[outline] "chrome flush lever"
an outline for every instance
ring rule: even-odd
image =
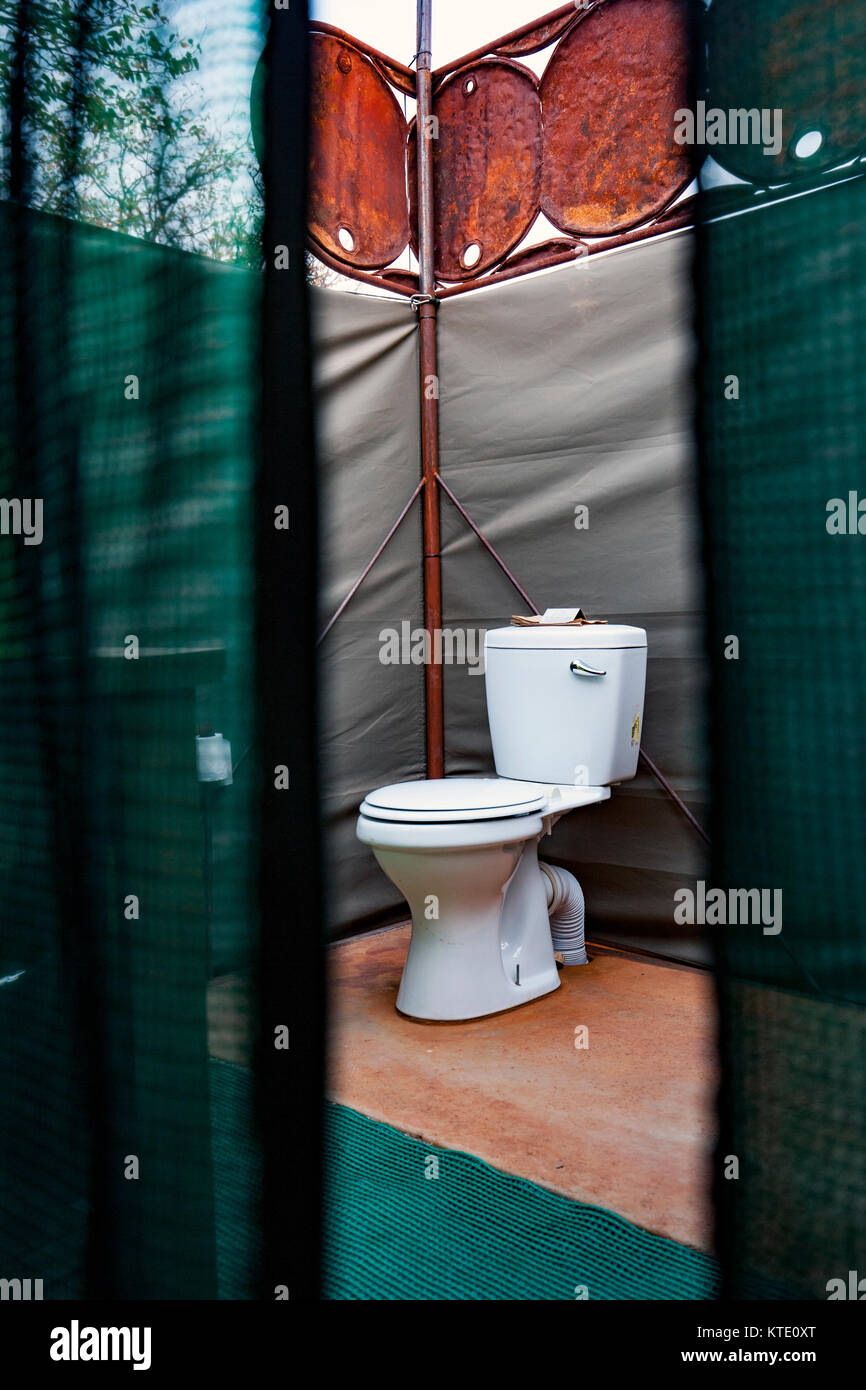
[[[595,677],[604,677],[607,673],[606,671],[592,667],[579,660],[571,662],[570,671],[576,675],[585,675]]]

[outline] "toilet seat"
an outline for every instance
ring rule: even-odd
[[[361,815],[372,821],[406,825],[460,824],[510,820],[520,817],[553,816],[556,820],[567,811],[609,799],[610,787],[552,785],[501,778],[455,778],[420,780],[389,785],[370,793],[360,807]]]
[[[371,792],[362,804],[356,828],[357,839],[371,848],[380,866],[406,899],[412,919],[412,936],[396,1002],[397,1011],[417,1020],[452,1021],[483,1017],[548,994],[560,986],[550,932],[545,878],[538,867],[537,844],[567,810],[608,799],[610,788],[548,784],[495,777],[461,778],[396,783]]]
[[[527,841],[541,836],[545,824],[540,813],[483,820],[409,822],[393,820],[378,820],[362,812],[358,819],[356,833],[359,840],[373,848],[437,853],[458,850],[473,850],[496,844],[502,845]]]
[[[422,780],[392,784],[369,793],[360,809],[362,815],[372,820],[412,825],[510,820],[540,814],[546,800],[545,789],[535,784],[500,778],[467,778],[455,777],[435,780]]]

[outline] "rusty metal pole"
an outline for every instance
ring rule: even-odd
[[[427,778],[444,777],[444,715],[443,666],[435,660],[434,634],[442,628],[442,597],[440,541],[440,498],[436,480],[439,458],[439,404],[437,330],[437,303],[435,295],[433,192],[433,143],[435,127],[432,120],[431,0],[417,0],[417,102],[419,295],[414,299],[419,317],[420,415],[423,498],[424,618],[430,648],[425,669],[426,741]]]

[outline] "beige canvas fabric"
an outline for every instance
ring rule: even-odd
[[[692,433],[691,235],[687,233],[603,255],[550,273],[446,300],[440,310],[441,469],[443,477],[540,608],[581,606],[587,615],[646,627],[649,655],[643,743],[700,819],[707,820],[705,682],[696,469]],[[417,507],[322,646],[322,742],[332,934],[341,934],[384,919],[401,901],[368,852],[353,840],[359,800],[373,786],[423,775],[423,672],[419,665],[382,663],[383,631],[421,627],[420,513]],[[415,324],[408,304],[317,290],[314,317],[323,539],[323,621],[334,610],[408,499],[419,477]],[[580,876],[594,920],[679,951],[679,936],[672,922],[674,889],[701,874],[705,850],[698,836],[646,774],[615,790],[610,802],[564,819],[542,850]],[[472,666],[486,628],[505,624],[523,607],[513,588],[445,496],[442,500],[445,627],[465,636],[468,664],[445,664],[447,773],[465,774],[492,769],[482,676]]]

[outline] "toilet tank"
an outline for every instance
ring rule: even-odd
[[[633,778],[637,768],[643,717],[647,648],[646,632],[641,628],[613,624],[578,626],[513,626],[487,631],[485,647],[486,697],[496,772],[501,777],[546,783],[598,786]]]

